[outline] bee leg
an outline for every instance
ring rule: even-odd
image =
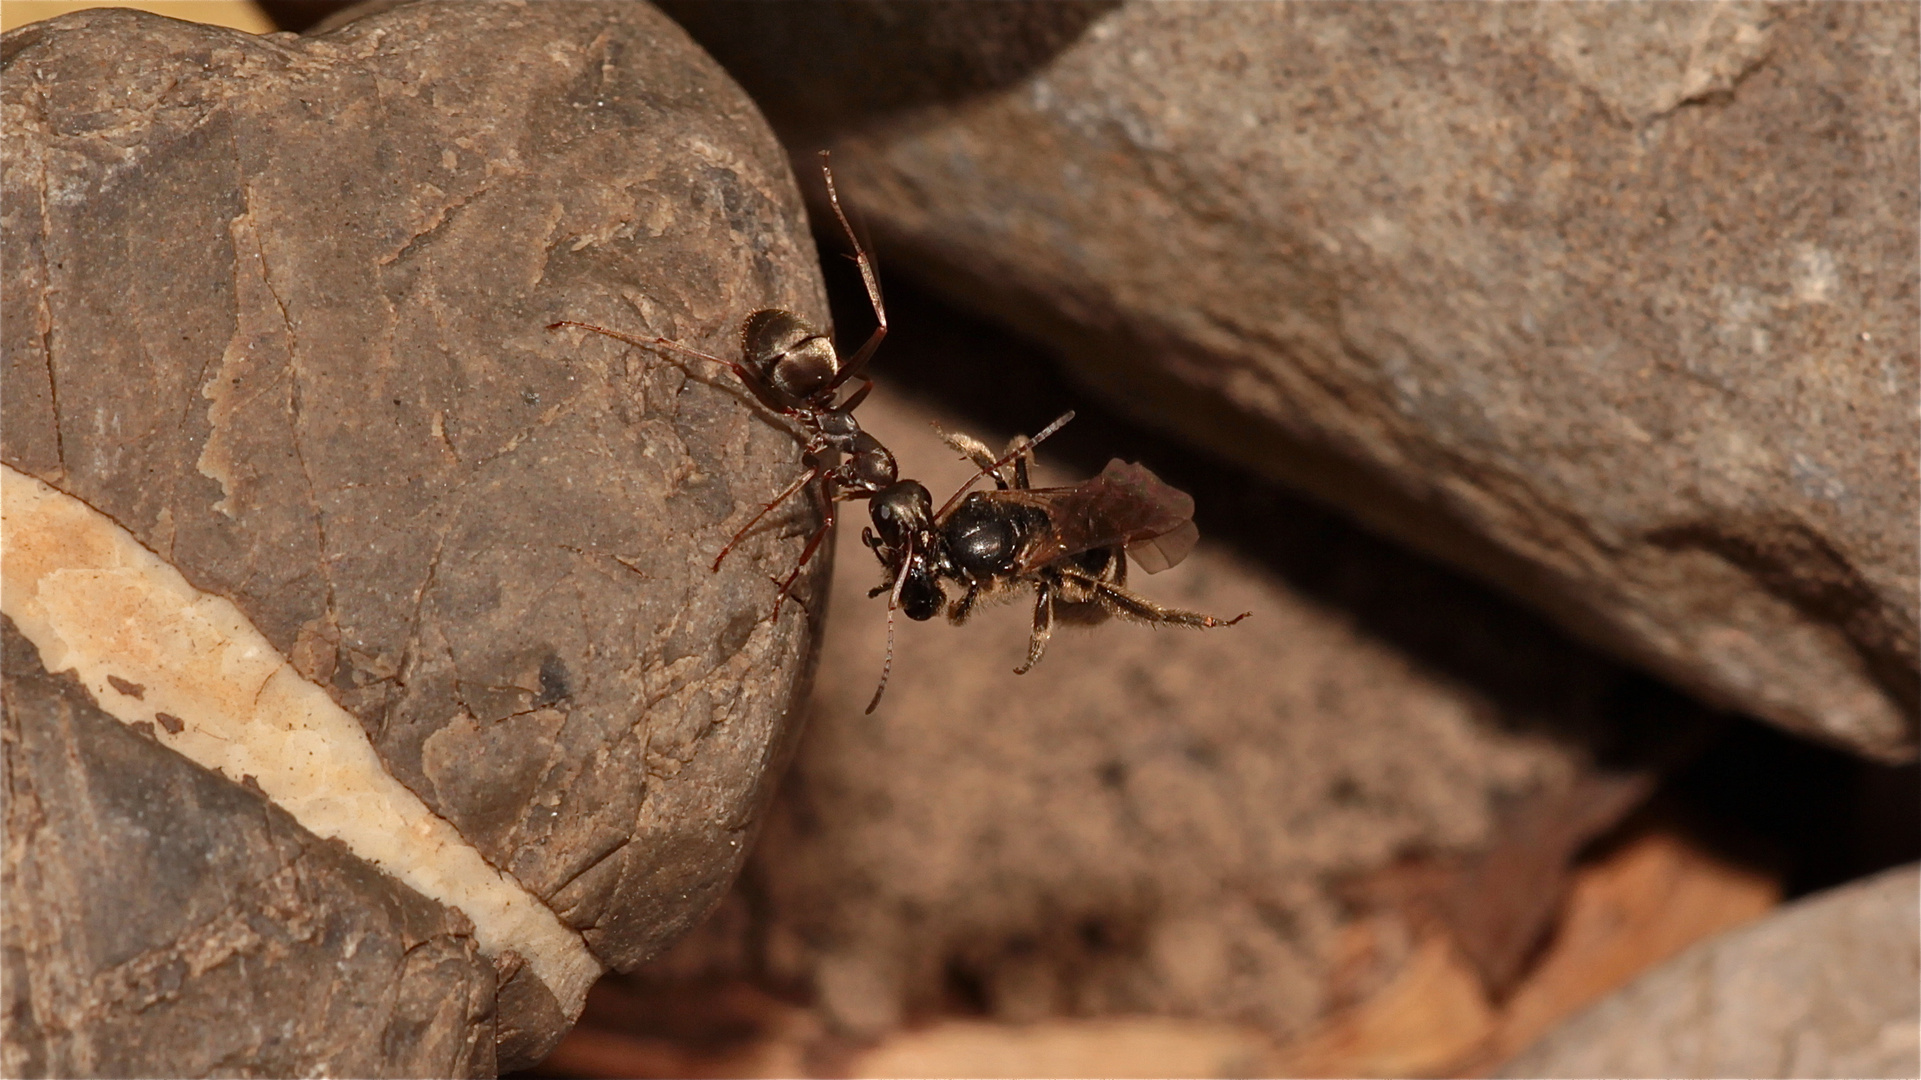
[[[1122,547],[1092,549],[1073,557],[1070,565],[1062,567],[1062,582],[1080,585],[1073,595],[1063,593],[1061,598],[1070,602],[1081,603],[1098,602],[1093,595],[1093,583],[1098,582],[1126,587],[1126,558]]]
[[[948,432],[936,422],[933,426],[944,442],[983,470],[991,470],[996,462],[994,456],[981,441],[964,433]]]
[[[1247,617],[1252,612],[1244,612],[1230,619],[1223,619],[1209,615],[1161,605],[1138,595],[1111,581],[1074,574],[1074,581],[1092,588],[1094,601],[1113,614],[1155,624],[1171,624],[1207,628],[1232,625]]]
[[[1011,487],[1018,490],[1025,490],[1031,487],[1028,470],[1029,463],[1033,458],[1033,440],[1025,435],[1016,435],[1010,440],[1002,459],[1010,459],[1011,481],[997,473],[997,480],[1002,488]]]
[[[978,585],[969,584],[965,593],[952,604],[947,614],[950,623],[957,625],[964,623],[971,613],[980,595],[981,590]]]
[[[1036,584],[1036,601],[1033,626],[1026,662],[1014,670],[1014,674],[1024,674],[1031,670],[1041,659],[1052,630],[1054,611],[1052,583],[1041,581]]]

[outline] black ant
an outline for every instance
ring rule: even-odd
[[[979,471],[935,513],[927,489],[915,480],[901,481],[872,496],[869,505],[873,526],[861,535],[893,579],[871,590],[870,597],[890,591],[887,658],[869,713],[877,707],[891,673],[894,611],[898,608],[917,621],[929,620],[944,608],[950,623],[964,623],[980,601],[1031,583],[1037,594],[1027,659],[1014,673],[1023,675],[1040,661],[1052,631],[1057,604],[1092,605],[1100,612],[1150,623],[1204,627],[1234,625],[1251,612],[1226,619],[1159,605],[1125,588],[1129,555],[1151,574],[1182,562],[1198,539],[1192,497],[1162,482],[1144,466],[1111,460],[1097,477],[1067,487],[1031,488],[1027,472],[1034,448],[1073,418],[1069,411],[1031,439],[1018,435],[998,459],[978,439],[942,432],[943,439],[979,466]],[[965,592],[948,605],[941,578],[952,578]],[[994,479],[996,491],[969,491],[984,476]]]
[[[741,328],[741,362],[705,354],[659,337],[644,341],[600,326],[568,320],[549,324],[548,330],[574,326],[643,348],[658,349],[728,367],[763,406],[795,423],[804,435],[803,460],[810,468],[761,509],[722,549],[711,567],[716,573],[726,557],[759,521],[780,504],[816,480],[821,481],[825,509],[821,526],[811,535],[794,569],[779,584],[774,619],[794,582],[835,522],[835,502],[871,497],[898,480],[897,463],[888,449],[861,429],[852,412],[872,390],[873,382],[863,374],[869,359],[889,331],[877,277],[838,200],[827,150],[819,153],[829,203],[848,237],[878,324],[860,349],[844,364],[830,338],[790,310],[764,309],[748,314]],[[863,384],[837,405],[833,402],[842,385],[858,377]],[[845,459],[834,463],[830,452]]]

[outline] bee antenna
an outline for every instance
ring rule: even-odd
[[[944,517],[977,482],[1022,455],[1030,452],[1043,441],[1058,431],[1075,417],[1074,411],[1069,410],[1053,421],[1032,438],[1008,452],[989,465],[981,468],[944,504],[936,515],[937,520]]]
[[[894,650],[895,616],[912,560],[913,549],[911,532],[905,541],[902,567],[889,597],[887,624],[887,644],[882,676],[874,694],[865,710],[865,714],[872,714],[878,706],[890,678]]]

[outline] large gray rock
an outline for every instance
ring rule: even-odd
[[[489,863],[555,913],[604,967],[626,968],[659,951],[699,919],[739,869],[809,678],[815,633],[803,604],[789,604],[775,624],[770,575],[790,567],[818,512],[798,499],[713,574],[717,548],[798,471],[795,436],[760,410],[726,371],[688,370],[604,338],[548,333],[548,322],[578,318],[727,355],[749,311],[780,306],[825,326],[827,310],[801,200],[783,153],[743,93],[670,21],[644,4],[419,5],[387,10],[320,37],[249,35],[125,11],[91,11],[21,28],[5,37],[4,463],[103,513],[209,596],[228,599],[296,670],[359,720],[384,767]],[[550,1047],[579,1006],[544,990],[510,949],[498,954],[503,1069]],[[152,1029],[144,1072],[185,1076],[203,1070]],[[208,812],[166,822],[190,843],[220,846],[232,820]],[[12,848],[31,860],[113,854],[105,844]],[[319,1049],[273,1070],[350,1069]],[[284,970],[246,968],[251,979],[283,980]],[[124,783],[147,783],[138,754]],[[300,1003],[262,994],[262,1010]],[[162,902],[135,888],[124,903]]]
[[[1921,1072],[1921,877],[1911,865],[1810,898],[1754,925],[1702,943],[1602,1001],[1505,1066],[1502,1075],[1516,1077],[1608,1076],[1629,1077],[1728,1076],[1759,1077],[1915,1077]]]
[[[1126,409],[1341,504],[1368,523],[1497,581],[1580,633],[1706,697],[1885,759],[1913,756],[1917,719],[1916,352],[1917,35],[1910,5],[1129,5],[1007,8],[974,20],[965,5],[818,4],[745,20],[724,5],[672,9],[766,106],[797,152],[832,144],[847,188],[897,266],[1056,346],[1075,371]]]

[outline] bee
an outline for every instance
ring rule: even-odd
[[[818,482],[823,493],[823,519],[806,544],[795,567],[780,583],[773,614],[775,619],[794,582],[834,526],[837,502],[871,497],[899,480],[894,454],[861,428],[853,412],[874,388],[864,369],[889,330],[877,276],[838,199],[827,150],[819,155],[828,200],[849,241],[878,324],[856,353],[843,361],[830,337],[795,313],[781,309],[756,310],[745,317],[740,334],[742,360],[736,361],[703,353],[663,338],[641,339],[592,324],[568,320],[548,324],[548,331],[572,326],[637,346],[727,367],[762,406],[798,426],[804,440],[802,458],[808,469],[758,511],[723,547],[711,566],[716,573],[727,556],[769,512],[803,489]],[[843,386],[857,378],[862,385],[836,404]]]
[[[1249,612],[1227,619],[1161,605],[1126,588],[1129,558],[1152,574],[1181,563],[1198,539],[1192,497],[1164,483],[1144,466],[1114,459],[1094,478],[1065,487],[1033,488],[1028,479],[1034,448],[1073,418],[1069,411],[1031,439],[1018,435],[1000,458],[970,436],[941,432],[944,440],[980,468],[936,513],[927,487],[912,479],[899,481],[874,494],[868,504],[873,527],[863,529],[862,542],[873,551],[890,578],[869,594],[889,593],[888,647],[881,680],[866,712],[876,709],[891,673],[894,611],[923,622],[943,612],[954,625],[964,623],[980,604],[1032,585],[1036,596],[1027,659],[1013,671],[1024,675],[1041,660],[1062,604],[1091,608],[1100,616],[1118,616],[1148,623],[1208,628],[1239,623]],[[961,594],[949,602],[943,579],[958,585]],[[970,490],[983,478],[992,478],[995,490]]]

